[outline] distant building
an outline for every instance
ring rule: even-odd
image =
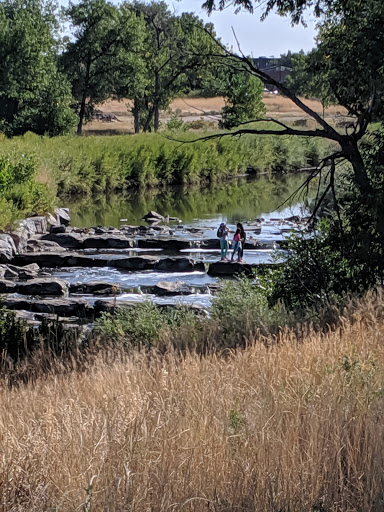
[[[253,59],[254,64],[257,68],[270,76],[270,77],[279,82],[284,82],[289,74],[292,72],[292,68],[287,67],[280,64],[281,60],[280,58],[268,57],[259,57]]]

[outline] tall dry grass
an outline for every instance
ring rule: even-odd
[[[0,469],[1,511],[267,511],[383,511],[384,437],[383,406],[384,351],[382,307],[372,295],[354,314],[354,322],[341,319],[340,327],[326,336],[312,333],[301,343],[287,330],[277,339],[255,340],[244,350],[202,358],[190,353],[183,358],[170,354],[166,357],[104,353],[84,372],[46,378],[24,387],[1,389],[0,422],[1,450]]]

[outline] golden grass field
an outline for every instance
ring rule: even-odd
[[[105,122],[95,120],[84,126],[84,133],[100,134],[105,133],[133,133],[133,119],[130,113],[131,103],[129,100],[116,101],[117,100],[110,100],[99,106],[99,109],[105,114],[111,114],[116,116],[119,121]],[[170,106],[172,111],[179,110],[185,122],[196,120],[202,118],[209,121],[218,119],[221,110],[225,104],[223,97],[215,97],[213,98],[178,98],[173,101]],[[267,110],[266,117],[282,118],[292,120],[299,118],[306,118],[301,110],[287,98],[280,95],[271,95],[264,92],[263,101]],[[326,116],[331,119],[346,114],[346,110],[339,106],[331,106],[325,110]],[[320,102],[316,100],[309,100],[303,99],[308,106],[320,114],[324,113]],[[169,117],[169,113],[164,112],[161,116],[162,121],[166,121]]]
[[[108,351],[100,356],[85,371],[42,378],[33,385],[10,389],[3,386],[1,390],[0,421],[1,450],[0,469],[1,511],[79,511],[86,512],[117,511],[312,512],[378,512],[384,510],[384,424],[383,419],[384,333],[383,296],[370,295],[359,307],[352,321],[342,314],[339,327],[326,336],[311,332],[300,343],[289,330],[272,339],[250,339],[248,348],[220,356],[200,357],[190,354],[181,359],[171,354],[166,357],[138,355],[129,357]]]

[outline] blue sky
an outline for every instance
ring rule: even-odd
[[[313,22],[307,19],[308,25],[307,29],[301,26],[291,27],[289,19],[272,14],[264,21],[259,20],[263,10],[255,10],[254,15],[247,12],[234,13],[234,8],[230,7],[223,11],[214,13],[210,16],[200,7],[205,0],[165,0],[171,11],[179,14],[183,12],[193,12],[205,21],[213,23],[217,34],[221,37],[223,42],[237,50],[237,45],[232,30],[232,26],[239,41],[243,53],[256,57],[263,56],[269,57],[273,56],[278,57],[281,53],[285,53],[289,50],[295,52],[302,49],[307,52],[315,46],[314,39],[316,33]],[[68,0],[59,0],[60,5],[68,5]],[[117,5],[120,0],[110,0]],[[77,0],[72,0],[74,4]]]
[[[234,8],[230,7],[220,12],[215,12],[209,17],[201,7],[203,0],[165,0],[171,9],[178,13],[185,12],[193,12],[201,18],[214,24],[217,33],[226,44],[233,45],[237,50],[237,44],[233,35],[232,26],[237,36],[243,53],[255,56],[277,56],[288,51],[298,51],[302,49],[307,52],[315,46],[314,38],[316,34],[314,21],[309,20],[307,29],[301,26],[291,27],[289,19],[272,14],[264,21],[260,21],[262,10],[255,10],[254,15],[247,12],[234,13]]]

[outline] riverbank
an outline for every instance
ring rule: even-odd
[[[51,374],[31,384],[10,389],[2,384],[0,418],[6,445],[0,464],[0,473],[7,476],[0,481],[4,508],[37,511],[60,508],[63,512],[75,510],[125,510],[146,511],[150,508],[199,512],[210,508],[221,511],[242,508],[248,510],[331,510],[368,512],[381,509],[383,490],[383,428],[381,411],[383,407],[382,378],[384,370],[382,299],[371,296],[364,300],[353,313],[344,310],[340,328],[325,335],[308,332],[299,339],[290,331],[284,330],[276,337],[258,337],[257,333],[246,339],[247,349],[204,358],[192,352],[182,357],[171,352],[165,357],[155,353],[126,355],[116,347],[85,360],[72,361],[72,372],[61,376],[53,370],[54,366],[43,353],[39,362]]]
[[[38,161],[38,181],[45,183],[60,197],[77,194],[88,195],[124,190],[133,187],[145,188],[181,184],[205,184],[219,181],[248,171],[256,173],[263,172],[292,172],[302,168],[316,165],[329,149],[324,141],[272,136],[245,136],[239,139],[229,137],[203,142],[187,143],[204,134],[171,134],[175,138],[183,137],[186,143],[182,144],[169,139],[160,134],[142,134],[134,136],[95,137],[64,137],[46,138],[29,133],[25,136],[3,141],[0,148],[0,154],[20,155],[25,153],[35,155]]]

